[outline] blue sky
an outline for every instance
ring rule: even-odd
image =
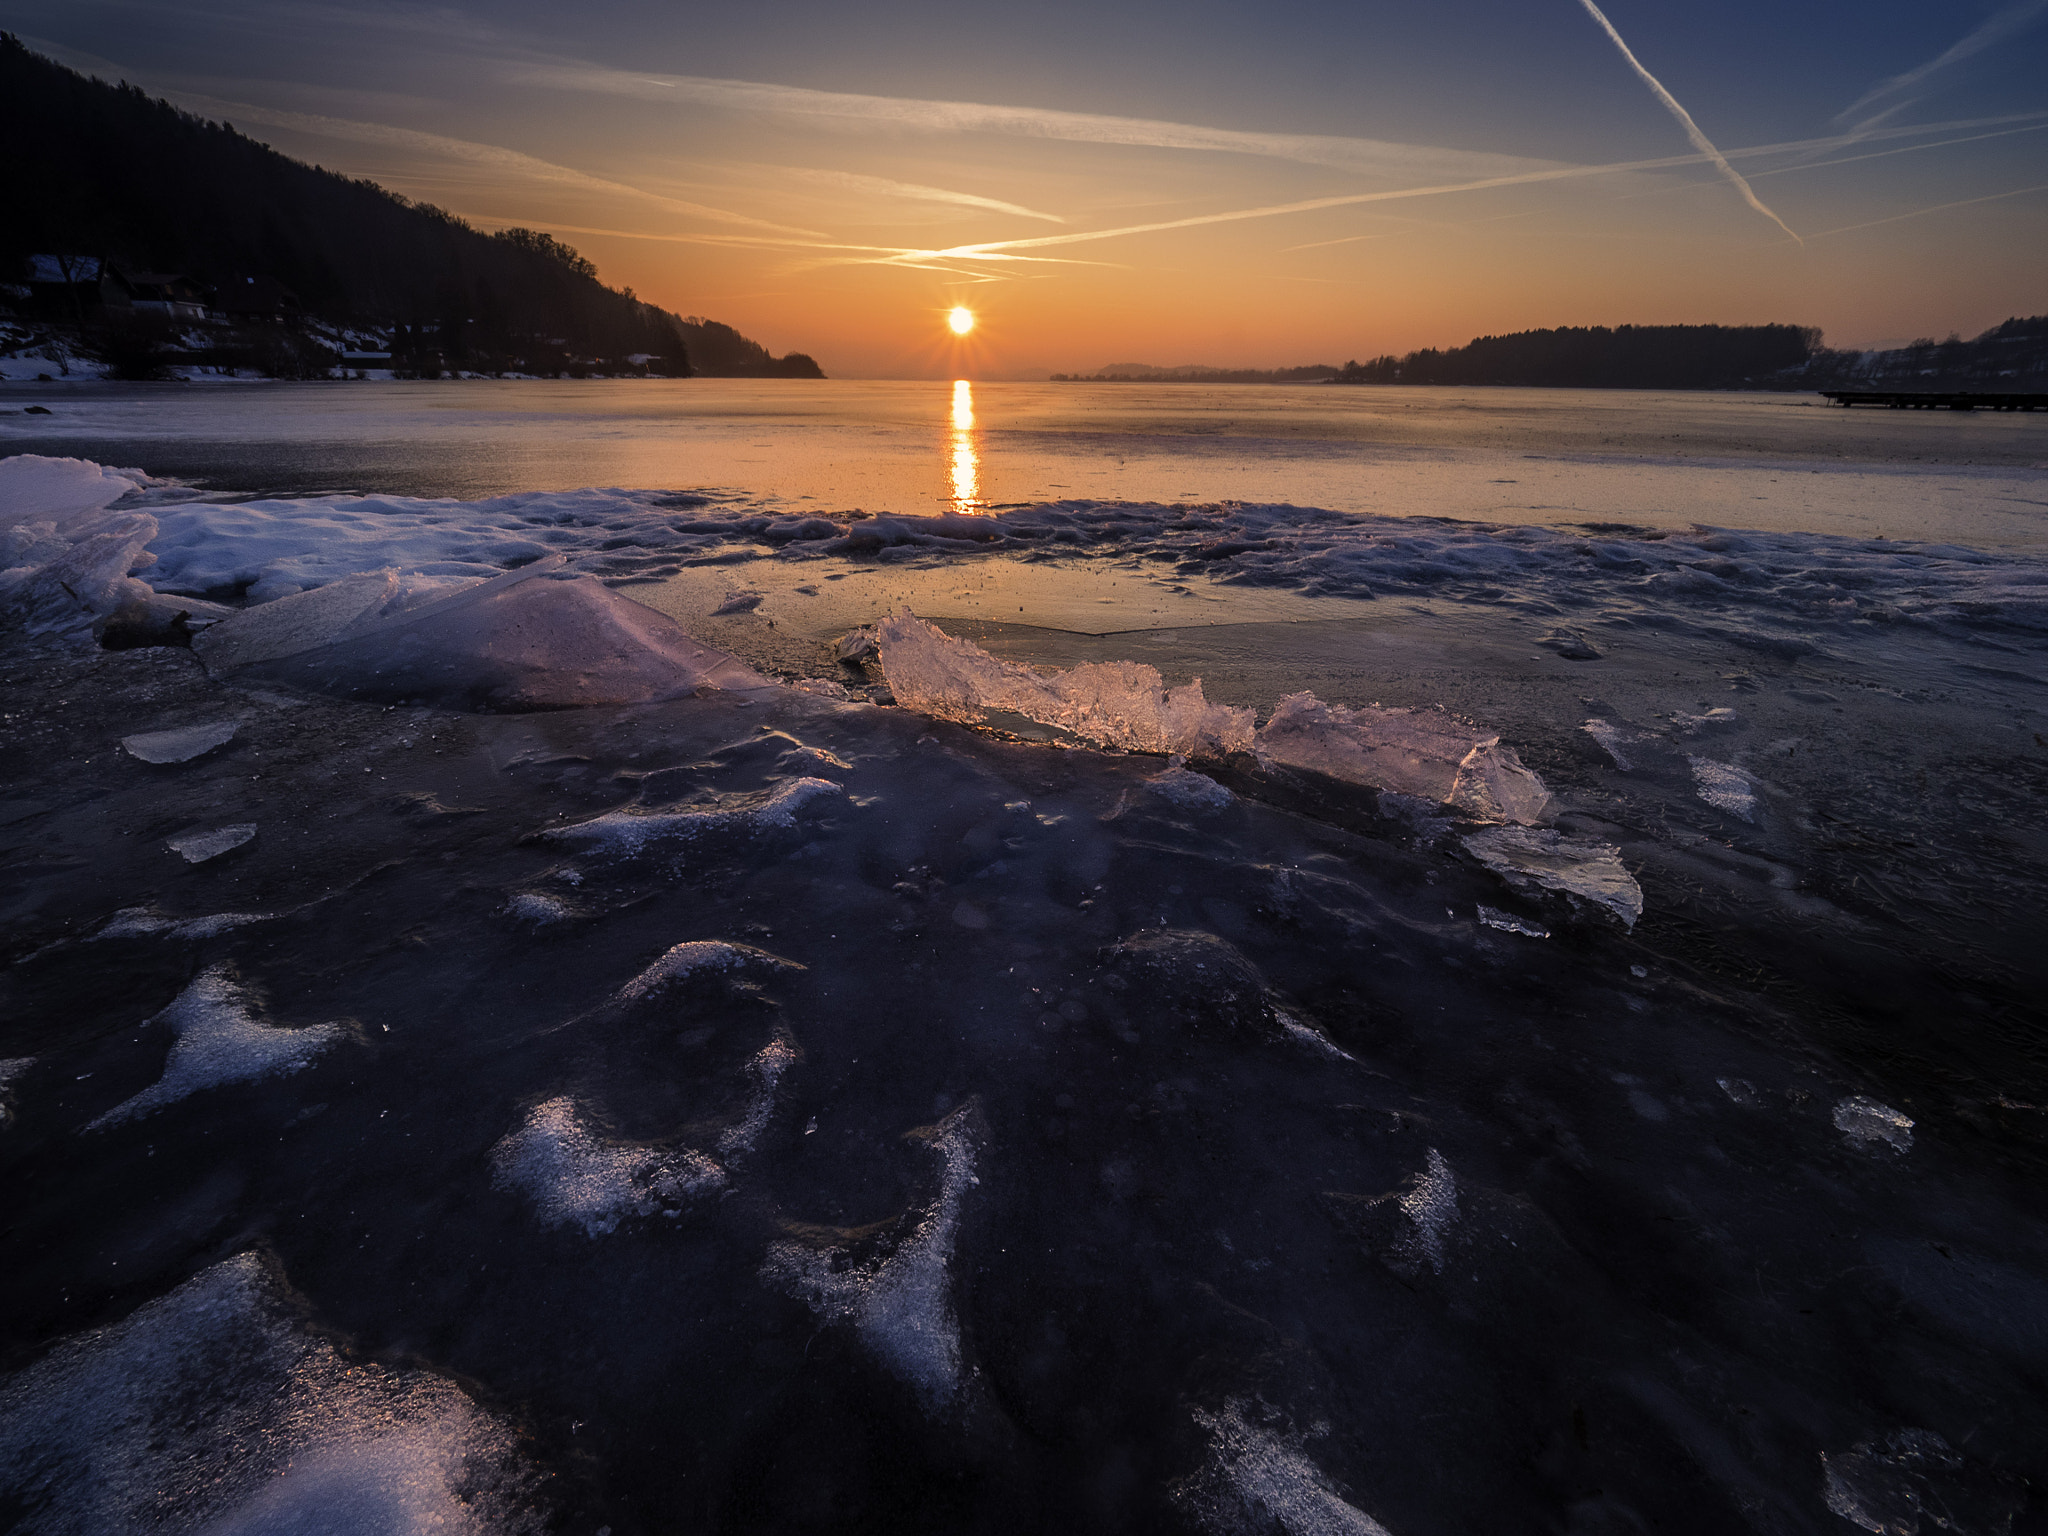
[[[0,24],[72,64],[128,79],[315,162],[375,178],[483,223],[549,227],[594,257],[607,277],[684,312],[716,314],[778,346],[804,346],[841,374],[952,372],[933,318],[956,302],[977,308],[982,370],[1021,375],[1124,361],[1280,364],[1360,356],[1543,324],[1786,320],[1823,325],[1838,344],[1876,344],[2048,308],[2048,3],[1651,5],[1587,0],[1438,0],[1434,3],[886,5],[796,3],[394,6],[0,0]]]

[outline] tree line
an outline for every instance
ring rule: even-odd
[[[178,109],[131,86],[89,78],[36,54],[10,33],[0,35],[0,209],[0,284],[25,285],[31,256],[60,252],[110,260],[141,271],[181,274],[215,292],[256,279],[281,286],[303,316],[389,333],[415,370],[559,372],[644,354],[652,371],[730,376],[823,377],[814,360],[798,352],[778,358],[727,325],[678,315],[601,283],[591,262],[546,233],[522,229],[488,235],[447,211],[282,155],[231,127]]]

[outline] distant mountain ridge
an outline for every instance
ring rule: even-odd
[[[35,54],[10,33],[0,35],[0,208],[0,286],[28,319],[84,322],[82,284],[38,313],[34,258],[53,255],[106,273],[120,290],[104,295],[120,309],[135,289],[173,289],[218,322],[225,314],[224,298],[259,285],[284,296],[265,319],[236,317],[243,329],[289,327],[295,316],[377,334],[416,371],[652,371],[747,377],[823,377],[815,361],[801,352],[779,357],[720,322],[677,315],[601,284],[592,265],[562,243],[529,230],[488,235],[443,210],[284,156],[232,128],[186,113],[129,85],[106,85]]]

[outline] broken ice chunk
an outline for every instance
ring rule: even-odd
[[[904,612],[885,619],[876,630],[883,670],[897,702],[944,719],[971,724],[982,722],[990,711],[1014,713],[1101,745],[1137,751],[1217,757],[1252,748],[1255,715],[1251,710],[1207,703],[1198,678],[1181,688],[1167,690],[1156,668],[1132,662],[1085,663],[1069,671],[1045,673],[999,659]]]
[[[144,733],[122,738],[121,745],[131,755],[150,764],[176,764],[193,760],[225,744],[234,737],[238,729],[237,722],[224,721],[148,733]]]
[[[1499,740],[1438,711],[1371,707],[1354,709],[1325,703],[1304,691],[1282,698],[1258,733],[1256,749],[1261,761],[1320,773],[1339,780],[1447,804],[1478,820],[1532,823],[1540,819],[1550,799],[1547,789]]]
[[[1672,716],[1674,724],[1682,735],[1694,735],[1708,729],[1719,729],[1731,727],[1739,723],[1738,711],[1725,707],[1716,707],[1697,715],[1680,712]]]
[[[1570,837],[1553,830],[1521,827],[1497,827],[1464,836],[1463,847],[1518,892],[1548,891],[1562,894],[1575,905],[1586,903],[1612,914],[1626,928],[1632,929],[1644,909],[1641,889],[1622,863],[1618,849],[1599,841]]]
[[[1732,765],[1696,756],[1688,757],[1694,778],[1698,798],[1717,809],[1747,822],[1753,822],[1756,805],[1754,782],[1746,773]]]
[[[314,1058],[344,1036],[343,1026],[330,1023],[294,1028],[275,1027],[264,1022],[247,994],[233,982],[227,968],[218,965],[205,972],[151,1022],[168,1023],[177,1034],[158,1082],[91,1121],[86,1130],[97,1130],[151,1113],[204,1088],[297,1072],[311,1065]]]
[[[818,800],[845,794],[842,786],[829,780],[803,776],[783,783],[767,796],[734,796],[734,803],[676,812],[616,811],[564,827],[546,829],[542,835],[620,859],[636,858],[658,845],[689,841],[712,834],[742,837],[795,829],[797,817]]]
[[[764,600],[765,594],[749,591],[735,591],[726,594],[720,605],[713,610],[713,615],[718,616],[750,612],[757,608]]]
[[[1476,909],[1477,920],[1485,926],[1502,931],[1538,938],[1550,938],[1549,931],[1541,926],[1480,903]]]
[[[1237,798],[1231,791],[1207,776],[1187,769],[1177,762],[1166,770],[1143,781],[1145,789],[1181,810],[1211,814],[1227,810]]]
[[[256,824],[235,824],[211,830],[189,832],[167,840],[167,846],[193,864],[204,862],[246,844],[256,836]]]
[[[1911,1150],[1913,1120],[1899,1111],[1865,1096],[1844,1098],[1835,1107],[1832,1118],[1835,1126],[1852,1144],[1870,1150],[1880,1143],[1890,1146],[1896,1152],[1903,1153]]]
[[[90,937],[94,941],[121,938],[163,936],[181,940],[202,940],[243,925],[271,920],[274,914],[228,912],[187,919],[167,918],[148,906],[118,910],[104,927]]]

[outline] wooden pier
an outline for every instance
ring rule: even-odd
[[[1894,409],[1913,409],[1966,411],[1979,410],[2019,411],[2048,410],[2048,392],[1984,393],[1969,391],[1871,391],[1828,390],[1819,392],[1834,403],[1845,407],[1878,406]]]

